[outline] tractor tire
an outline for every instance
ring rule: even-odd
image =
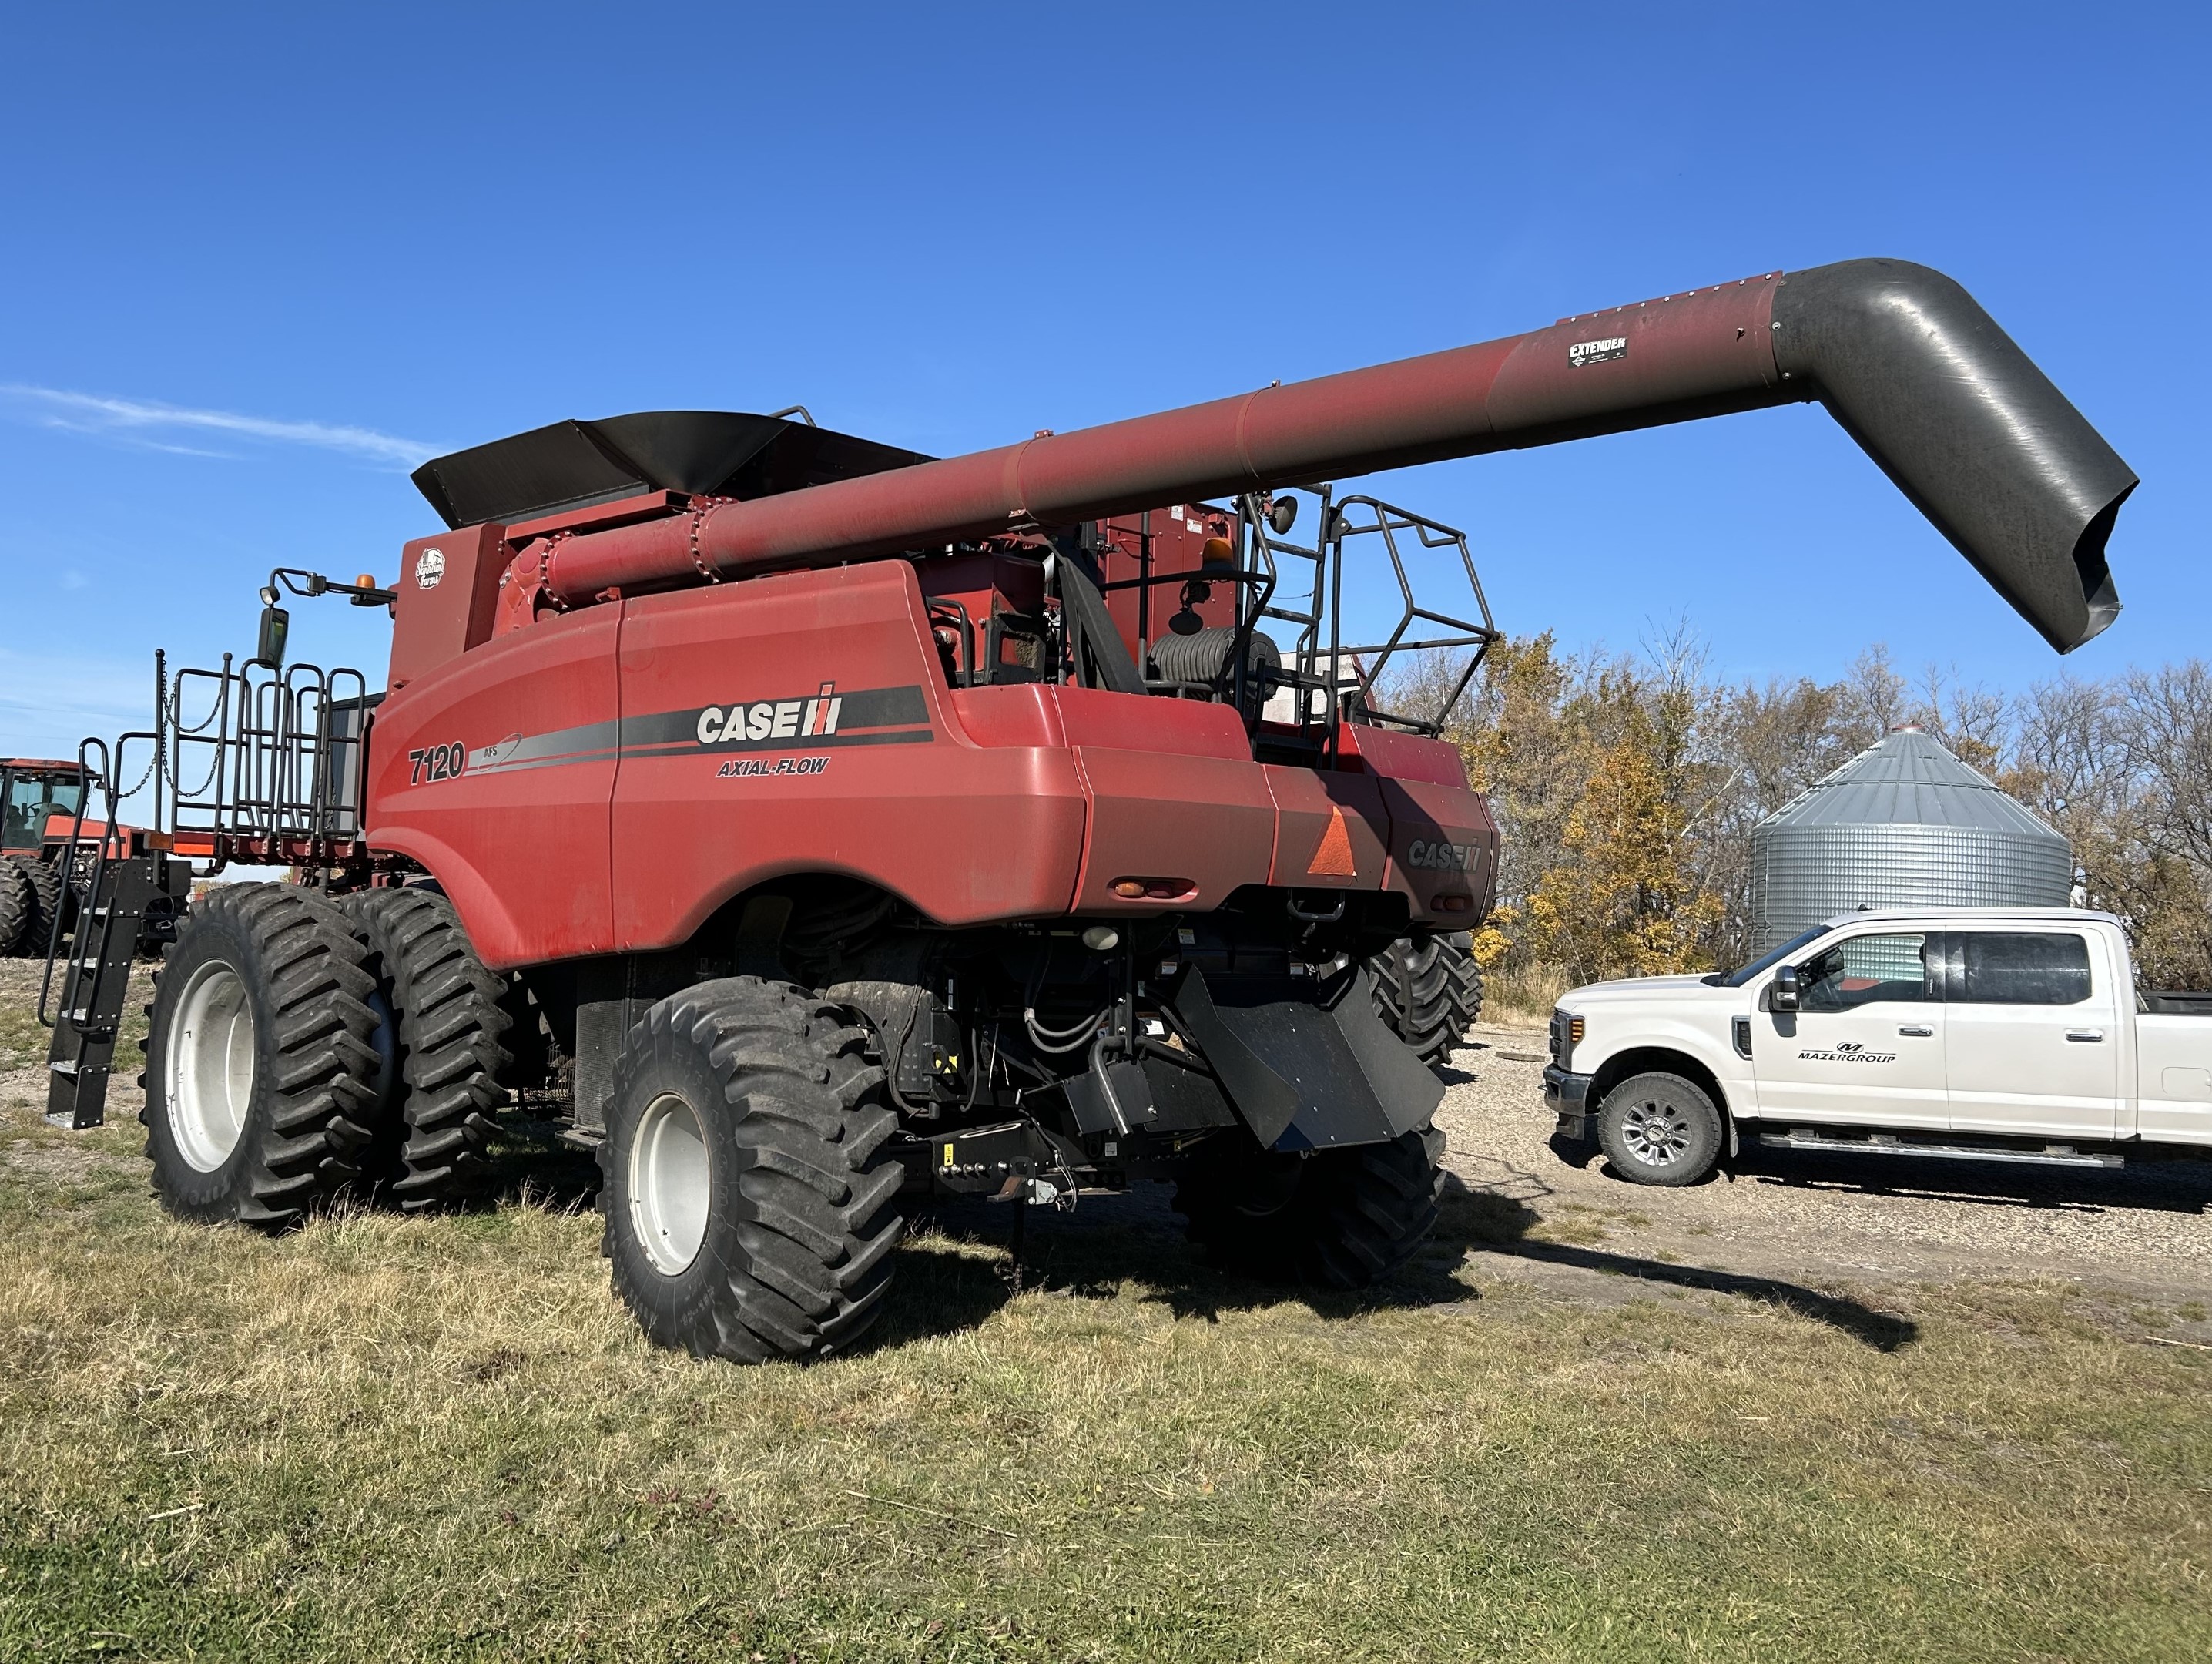
[[[657,1003],[631,1030],[616,1064],[606,1137],[599,1149],[604,1240],[616,1290],[654,1344],[743,1362],[806,1359],[852,1350],[880,1315],[905,1221],[893,1210],[905,1169],[884,1147],[898,1123],[884,1100],[884,1070],[863,1060],[867,1032],[838,1008],[788,984],[747,976],[707,982]]]
[[[1467,932],[1455,931],[1425,938],[1402,937],[1365,961],[1377,1014],[1431,1068],[1443,1069],[1480,1012],[1483,993],[1482,973]]]
[[[368,955],[386,1025],[377,1041],[390,1059],[374,1176],[407,1213],[466,1203],[481,1192],[489,1173],[488,1148],[507,1092],[499,1081],[511,1062],[502,1041],[511,1021],[503,1003],[508,983],[480,962],[450,901],[426,887],[356,891],[340,903]]]
[[[234,1220],[274,1230],[291,1224],[361,1176],[360,1156],[370,1140],[376,1092],[374,979],[343,914],[310,891],[273,883],[220,887],[191,911],[166,956],[150,1013],[144,1123],[156,1194],[173,1216],[202,1223]]]
[[[32,895],[31,905],[14,953],[21,956],[44,958],[54,936],[54,919],[59,915],[65,932],[74,918],[73,898],[56,862],[32,857],[13,856],[7,862],[23,876]]]
[[[1188,1233],[1213,1263],[1270,1282],[1297,1282],[1342,1291],[1366,1287],[1388,1277],[1407,1261],[1436,1224],[1443,1182],[1443,1133],[1425,1126],[1388,1143],[1299,1155],[1263,1151],[1214,1139],[1224,1148],[1209,1155],[1202,1149],[1196,1167],[1179,1182],[1173,1206],[1186,1217]]]
[[[37,899],[28,876],[13,859],[0,861],[0,955],[14,956],[30,950],[31,923],[37,911]]]

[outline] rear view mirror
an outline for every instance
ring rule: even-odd
[[[1777,971],[1771,984],[1771,1007],[1776,1011],[1798,1011],[1801,1004],[1801,979],[1798,967],[1786,965]]]
[[[261,616],[255,658],[273,666],[282,665],[289,631],[289,612],[272,604],[264,605]]]
[[[1271,527],[1278,536],[1287,534],[1295,524],[1298,505],[1295,499],[1288,497],[1276,497],[1271,503],[1267,512],[1267,518]]]

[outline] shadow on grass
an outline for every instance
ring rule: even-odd
[[[1875,1308],[1846,1296],[1832,1295],[1778,1279],[1667,1263],[1559,1243],[1522,1241],[1499,1250],[1531,1261],[1621,1275],[1666,1286],[1721,1293],[1771,1305],[1835,1327],[1878,1351],[1893,1352],[1919,1338],[1919,1326],[1912,1320]]]
[[[1917,1324],[1856,1301],[1769,1277],[1737,1274],[1534,1240],[1528,1234],[1541,1217],[1527,1202],[1468,1187],[1448,1173],[1437,1231],[1406,1266],[1382,1284],[1355,1292],[1336,1292],[1264,1283],[1210,1265],[1185,1240],[1160,1185],[1117,1198],[1086,1198],[1073,1213],[1028,1220],[1022,1262],[1024,1286],[1052,1297],[1109,1300],[1132,1281],[1179,1317],[1218,1321],[1224,1314],[1261,1309],[1295,1301],[1324,1319],[1340,1320],[1380,1309],[1463,1306],[1481,1297],[1454,1275],[1475,1253],[1492,1253],[1741,1297],[1789,1310],[1829,1326],[1880,1351],[1893,1351],[1918,1338]],[[975,1245],[1007,1246],[1013,1230],[1012,1204],[965,1202],[944,1205],[915,1221],[920,1234],[900,1253],[898,1295],[884,1316],[879,1344],[890,1345],[978,1326],[1013,1298],[1012,1261],[1007,1253],[978,1254]]]
[[[491,1207],[526,1201],[562,1210],[577,1210],[593,1203],[600,1185],[600,1173],[595,1153],[563,1143],[560,1136],[567,1124],[539,1112],[526,1099],[520,1109],[503,1116],[490,1157],[490,1179],[477,1205]]]

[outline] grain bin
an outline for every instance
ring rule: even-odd
[[[1760,952],[1826,918],[1864,906],[2067,905],[2075,869],[2065,838],[1915,725],[1904,725],[1803,792],[1753,829],[1750,915]]]

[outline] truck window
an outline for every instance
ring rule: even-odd
[[[1965,932],[1954,938],[1962,945],[1963,987],[1959,996],[1966,1003],[2063,1006],[2087,1001],[2093,990],[2087,939],[2076,933],[2030,933]]]
[[[1926,1003],[1936,997],[1927,963],[1927,936],[1917,932],[1860,936],[1846,939],[1820,955],[1806,969],[1802,980],[1802,1009],[1808,1011],[1840,1012],[1875,1003]]]

